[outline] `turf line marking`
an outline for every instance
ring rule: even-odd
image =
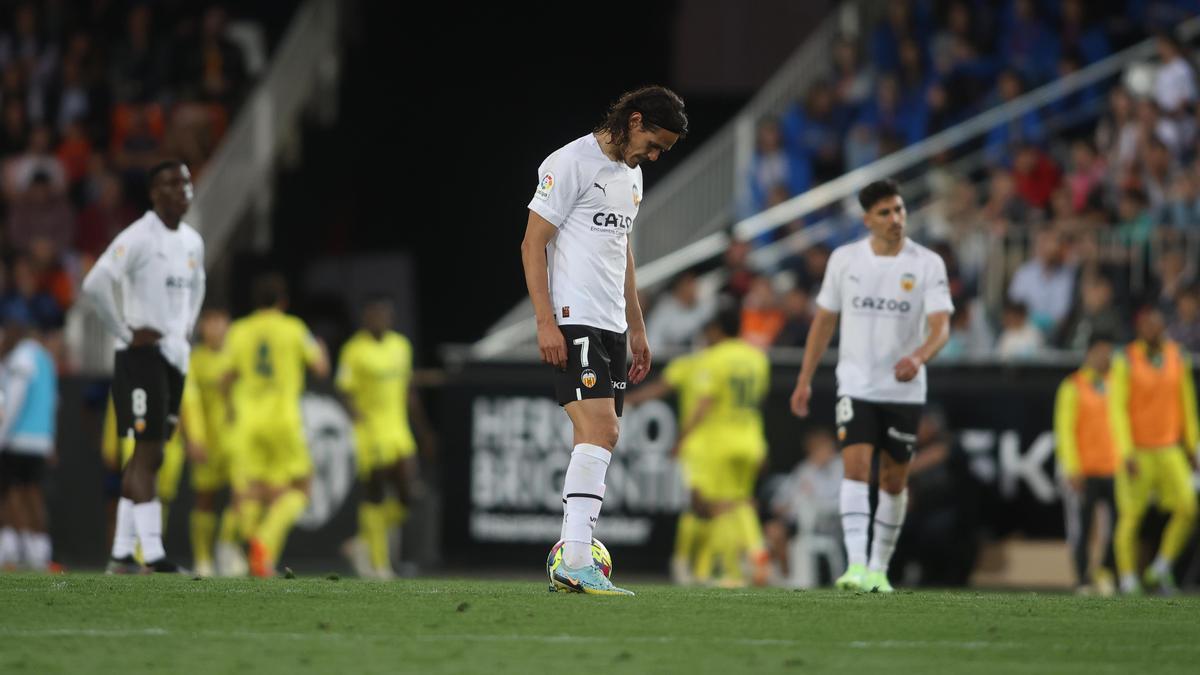
[[[24,629],[0,627],[0,637],[87,637],[110,638],[135,637],[229,638],[304,641],[322,640],[349,641],[381,640],[385,641],[430,643],[451,642],[539,643],[548,644],[578,643],[657,644],[719,644],[756,647],[770,646],[793,647],[813,644],[812,640],[734,638],[730,639],[672,636],[527,635],[448,634],[404,635],[385,633],[365,633],[315,632],[308,633],[210,630],[171,630],[160,628],[99,629],[91,628],[62,628]],[[1030,644],[1015,642],[959,641],[948,640],[930,641],[883,640],[879,641],[853,641],[841,644],[854,649],[899,649],[948,648],[968,650],[999,649],[1047,649],[1059,651],[1072,649],[1072,644]],[[1194,652],[1200,648],[1193,644],[1169,644],[1155,647],[1157,651]],[[1138,648],[1132,645],[1107,645],[1105,649],[1123,651]]]

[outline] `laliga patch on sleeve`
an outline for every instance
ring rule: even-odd
[[[543,200],[549,199],[552,190],[554,186],[554,178],[552,173],[547,173],[540,182],[536,192],[536,197]]]

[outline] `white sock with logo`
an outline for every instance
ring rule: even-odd
[[[611,452],[600,446],[589,444],[575,445],[565,476],[563,493],[564,513],[561,535],[563,542],[563,559],[568,568],[577,569],[592,565],[591,547],[592,535],[598,519],[605,491],[604,479],[611,457]]]
[[[881,489],[873,524],[873,534],[869,567],[871,571],[886,572],[900,534],[906,511],[907,499],[907,490],[902,490],[899,494],[893,495]]]
[[[870,519],[869,487],[866,482],[842,479],[840,491],[840,510],[844,541],[849,565],[865,565],[867,561],[867,538]]]
[[[121,559],[133,555],[136,543],[136,533],[133,510],[134,504],[130,499],[122,497],[118,503],[116,522],[111,554],[112,559]]]
[[[165,550],[161,541],[162,525],[162,509],[160,500],[155,499],[149,502],[132,504],[132,510],[134,525],[138,541],[140,543],[144,562],[148,564],[156,562],[165,557]]]

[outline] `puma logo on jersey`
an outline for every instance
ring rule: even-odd
[[[595,183],[592,185],[604,193],[606,197],[607,196],[606,189],[606,185],[602,187],[599,183]]]
[[[860,282],[860,278],[854,275],[848,275],[848,279],[856,283]]]

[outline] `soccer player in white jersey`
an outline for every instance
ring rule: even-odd
[[[204,246],[199,234],[181,220],[190,205],[193,191],[189,169],[179,160],[157,164],[149,173],[150,196],[153,208],[119,234],[96,263],[83,282],[83,296],[117,340],[112,393],[120,435],[135,438],[134,453],[123,470],[115,533],[108,573],[178,572],[183,571],[166,557],[161,537],[162,508],[156,494],[157,473],[162,463],[164,442],[170,437],[177,422],[190,349],[189,340],[205,295]],[[144,567],[134,557],[135,543],[140,543]]]
[[[557,150],[542,163],[521,249],[525,278],[536,315],[538,344],[542,359],[556,368],[556,396],[574,425],[574,447],[564,480],[563,561],[554,578],[554,586],[563,591],[612,595],[632,595],[613,586],[592,562],[591,541],[605,492],[605,476],[617,438],[626,382],[639,383],[650,370],[651,354],[636,286],[633,255],[629,237],[645,190],[640,163],[657,159],[687,133],[683,99],[663,86],[649,86],[622,95],[597,129]],[[633,361],[626,371],[626,331]]]
[[[817,299],[818,311],[811,326],[802,366],[791,400],[792,411],[799,417],[808,416],[812,378],[840,320],[840,341],[837,368],[838,400],[835,411],[838,438],[842,448],[844,472],[840,493],[840,510],[849,566],[836,583],[840,589],[874,592],[893,592],[886,573],[905,516],[907,474],[926,391],[925,364],[939,352],[949,338],[949,318],[953,310],[944,261],[935,253],[905,237],[906,208],[894,180],[871,182],[858,195],[870,236],[840,247],[832,253]],[[867,547],[870,512],[868,484],[874,452],[880,451],[879,492],[869,559]]]

